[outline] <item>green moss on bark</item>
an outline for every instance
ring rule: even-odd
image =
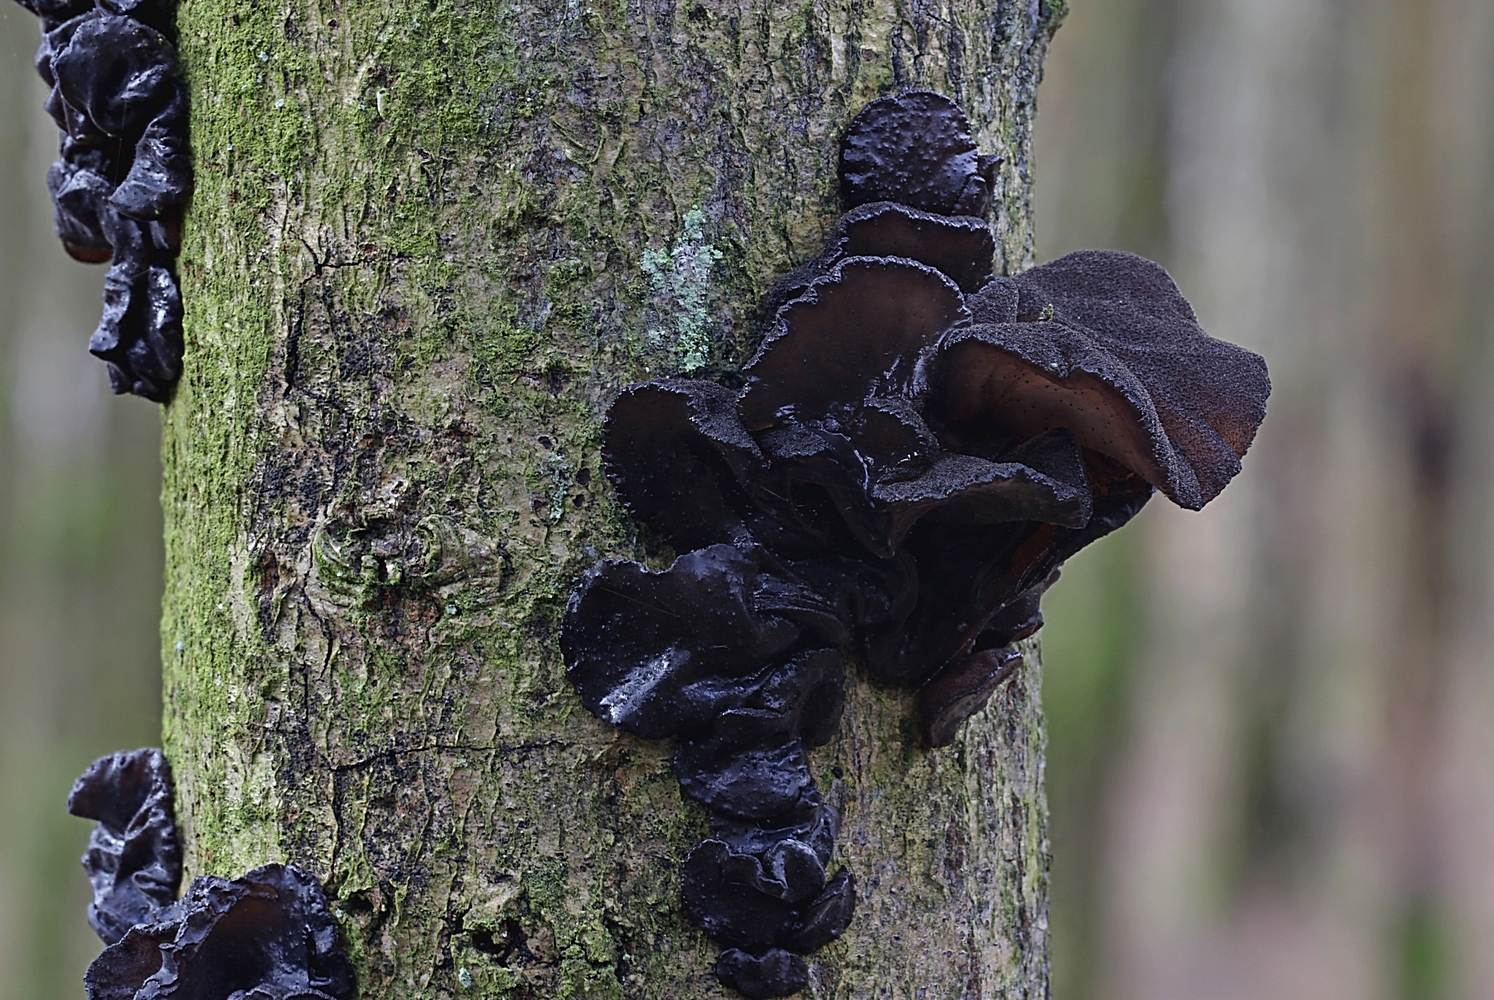
[[[599,416],[617,387],[674,364],[729,378],[756,340],[755,302],[779,274],[814,254],[837,214],[834,163],[839,132],[860,104],[901,86],[928,86],[957,96],[977,124],[982,148],[1004,157],[997,227],[1002,268],[1024,267],[1031,255],[1028,163],[1033,96],[1053,15],[1037,2],[589,3],[241,4],[195,0],[178,14],[184,65],[192,89],[197,188],[182,259],[188,371],[166,417],[166,741],[176,766],[191,872],[229,874],[272,860],[294,860],[328,880],[368,997],[716,997],[712,946],[678,912],[678,863],[705,831],[701,811],[681,798],[663,747],[628,739],[587,715],[566,685],[554,633],[567,593],[597,554],[641,552],[632,526],[611,499],[599,466]],[[906,696],[856,685],[840,738],[816,756],[823,787],[845,804],[841,854],[862,880],[864,900],[850,934],[814,959],[816,997],[1044,995],[1047,906],[1036,655],[1027,672],[946,751],[916,748]],[[711,265],[670,272],[685,285],[661,287],[659,250],[708,246]]]

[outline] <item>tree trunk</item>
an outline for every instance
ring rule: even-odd
[[[837,215],[838,134],[865,101],[894,90],[922,86],[955,96],[973,120],[983,150],[1005,156],[996,220],[1000,269],[1019,270],[1031,257],[1029,152],[1035,87],[1059,5],[1031,0],[850,0],[842,3],[616,2],[250,5],[200,0],[180,7],[180,45],[192,92],[197,188],[181,265],[187,313],[187,373],[165,419],[165,742],[175,765],[190,874],[233,874],[275,859],[301,864],[328,882],[366,997],[702,997],[724,995],[711,973],[715,948],[680,912],[679,865],[706,830],[701,808],[680,796],[665,745],[636,741],[591,717],[568,686],[555,637],[560,613],[578,574],[601,554],[641,554],[633,525],[611,497],[598,457],[600,415],[618,386],[686,368],[727,377],[754,347],[757,302],[778,275],[815,253]],[[1045,997],[1048,884],[1036,648],[1018,677],[942,751],[916,745],[908,695],[853,680],[840,736],[814,755],[818,783],[845,813],[837,859],[857,872],[862,899],[847,935],[811,958],[813,997]]]

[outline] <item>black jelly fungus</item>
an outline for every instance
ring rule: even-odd
[[[768,949],[759,955],[733,948],[722,952],[717,961],[717,977],[723,984],[735,989],[749,1000],[762,1000],[789,996],[802,990],[808,985],[808,971],[806,963],[799,955],[781,948]]]
[[[232,881],[213,876],[198,877],[181,899],[175,899],[182,872],[173,814],[174,796],[169,766],[159,749],[115,753],[96,760],[75,783],[66,803],[71,814],[97,820],[83,863],[95,893],[88,919],[106,946],[84,975],[88,1000],[351,1000],[355,992],[352,964],[338,947],[338,927],[319,882],[311,875],[293,866],[269,864]]]
[[[105,283],[103,316],[89,343],[90,351],[105,361],[112,389],[165,403],[180,375],[183,350],[180,295],[173,266],[180,243],[181,216],[192,189],[192,170],[187,138],[187,93],[177,74],[177,50],[162,30],[165,14],[140,0],[103,0],[99,3],[47,0],[20,0],[21,4],[41,18],[44,35],[34,65],[50,91],[44,106],[61,129],[60,156],[48,172],[47,183],[54,202],[55,229],[67,253],[79,261],[111,264]]]
[[[932,92],[914,91],[870,102],[854,118],[841,145],[840,172],[842,199],[847,209],[878,201],[894,201],[920,210],[944,215],[984,217],[988,213],[996,182],[997,158],[979,155],[964,113],[948,97]]]
[[[960,723],[985,706],[991,695],[1020,666],[1021,654],[1013,645],[1006,645],[974,653],[961,662],[943,671],[923,688],[920,699],[919,732],[924,741],[931,747],[947,746],[953,742]]]
[[[1068,557],[1131,519],[1158,489],[1183,507],[1202,507],[1235,475],[1263,416],[1269,383],[1260,357],[1207,336],[1163,269],[1133,255],[1087,250],[1010,278],[991,274],[995,242],[985,221],[996,180],[994,159],[980,155],[961,110],[943,95],[915,92],[871,102],[851,123],[840,151],[844,215],[820,255],[782,278],[760,305],[764,334],[738,392],[705,380],[656,381],[625,388],[607,412],[602,453],[607,478],[626,507],[677,558],[662,571],[628,560],[604,560],[590,569],[570,599],[560,635],[569,678],[593,715],[643,738],[677,740],[674,767],[684,792],[705,806],[713,834],[686,859],[681,880],[686,914],[722,946],[717,978],[747,997],[786,997],[809,982],[804,959],[846,931],[856,906],[855,878],[832,861],[840,817],[818,791],[807,751],[833,738],[841,716],[847,658],[862,665],[875,681],[919,689],[918,732],[929,747],[947,745],[1022,663],[1018,643],[1041,627],[1040,599]]]
[[[198,876],[182,899],[158,912],[152,920],[135,925],[100,954],[84,975],[88,1000],[350,1000],[355,994],[352,965],[338,946],[338,927],[317,878],[293,866],[271,863],[232,881],[214,876]]]
[[[170,769],[161,751],[153,748],[112,754],[98,759],[76,780],[66,803],[70,814],[97,821],[82,861],[95,896],[88,909],[88,922],[106,945],[119,941],[133,925],[148,921],[158,910],[173,903],[183,874],[174,818],[174,797]]]
[[[1271,384],[1262,357],[1206,334],[1169,275],[1160,266],[1135,255],[1113,251],[1080,251],[1030,270],[1013,280],[1020,297],[1014,320],[975,326],[947,339],[942,346],[943,390],[939,397],[943,416],[954,426],[998,427],[1018,435],[1056,426],[1069,428],[1083,446],[1114,458],[1185,508],[1198,509],[1218,494],[1236,473],[1262,419]]]

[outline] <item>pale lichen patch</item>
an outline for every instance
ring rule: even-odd
[[[653,305],[660,315],[660,323],[647,331],[645,338],[647,347],[663,353],[664,359],[658,363],[659,374],[696,373],[708,363],[714,344],[720,339],[713,330],[710,310],[712,269],[724,256],[705,233],[705,214],[698,206],[684,214],[681,233],[670,251],[659,248],[644,251],[639,268],[649,281]]]

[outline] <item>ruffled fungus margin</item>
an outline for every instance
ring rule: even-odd
[[[840,160],[844,215],[820,256],[782,278],[763,303],[770,319],[739,394],[702,380],[655,381],[626,388],[608,410],[602,450],[607,473],[625,507],[679,557],[660,572],[628,560],[603,560],[588,572],[568,603],[561,636],[569,677],[592,714],[641,738],[677,740],[675,769],[685,793],[704,805],[714,834],[688,856],[682,878],[685,912],[723,947],[716,975],[748,998],[785,997],[808,984],[807,955],[840,936],[851,921],[857,886],[847,867],[830,872],[840,817],[815,786],[807,751],[831,738],[839,725],[848,657],[878,681],[920,690],[919,733],[930,746],[944,746],[1021,662],[1017,643],[1041,627],[1040,599],[1067,557],[1131,519],[1157,489],[1185,508],[1199,509],[1234,477],[1262,419],[1270,384],[1260,356],[1207,336],[1165,270],[1131,254],[1086,250],[1010,278],[991,275],[994,244],[987,221],[997,162],[978,153],[961,109],[938,93],[911,92],[869,103],[847,129]]]
[[[181,899],[175,899],[182,872],[173,811],[174,796],[169,766],[158,748],[110,754],[95,761],[75,783],[67,804],[71,814],[98,820],[82,862],[95,892],[88,919],[107,946],[86,971],[85,984],[89,1000],[351,1000],[355,993],[353,967],[338,946],[338,928],[318,879],[295,866],[268,864],[231,881],[214,876],[198,876]]]
[[[165,403],[180,375],[183,349],[181,299],[173,267],[180,244],[181,217],[192,190],[192,170],[187,138],[187,91],[177,76],[176,49],[169,39],[169,14],[166,6],[137,0],[31,0],[17,0],[42,20],[43,38],[35,59],[36,70],[51,91],[44,106],[61,130],[60,155],[48,172],[47,183],[54,202],[55,229],[69,255],[85,263],[111,263],[105,279],[102,316],[88,349],[106,363],[113,390]]]

